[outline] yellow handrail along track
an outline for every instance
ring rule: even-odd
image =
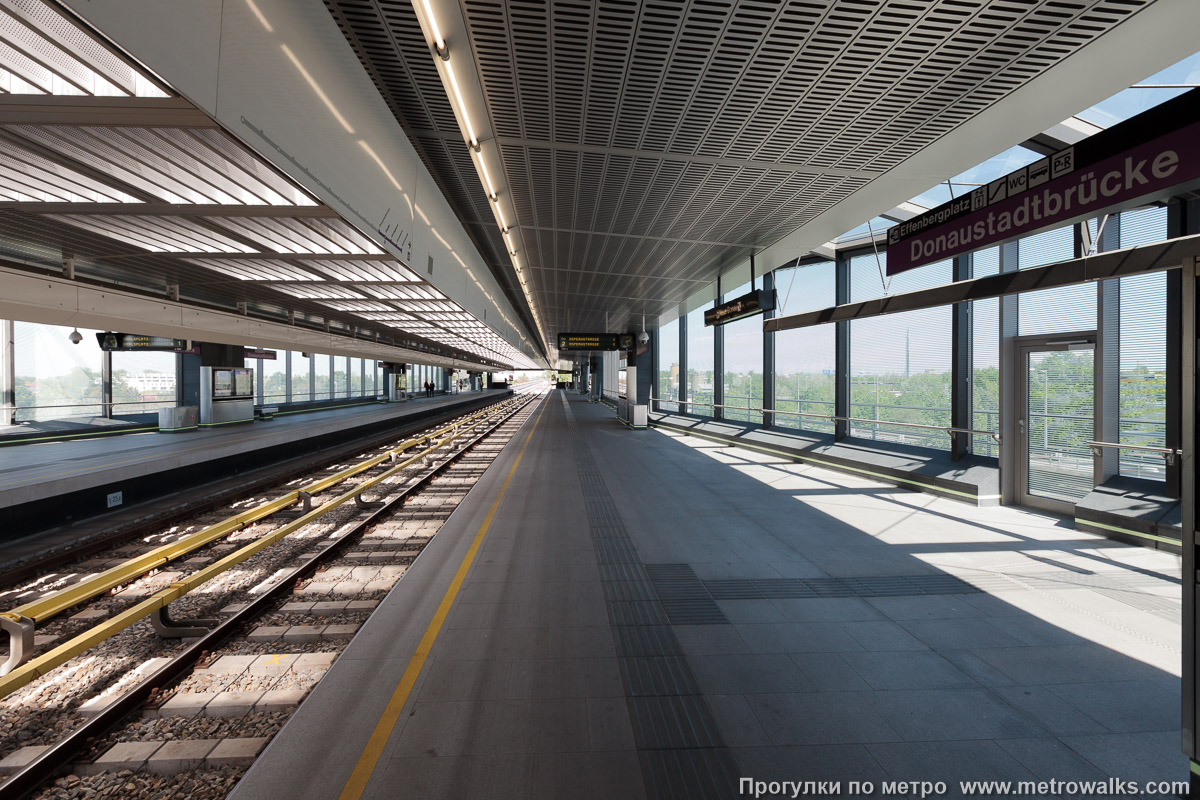
[[[227,518],[174,542],[162,546],[72,585],[0,614],[0,628],[10,635],[9,657],[0,667],[0,676],[8,675],[27,659],[32,650],[34,631],[36,626],[79,604],[138,578],[234,532],[388,461],[394,461],[411,448],[425,444],[510,406],[516,398],[512,398],[456,420],[435,430],[403,441],[395,447],[355,465]],[[390,469],[340,497],[315,509],[256,542],[274,542],[291,531],[339,505],[432,451],[436,446]],[[108,620],[113,624],[146,604],[142,603]],[[82,635],[64,647],[91,635],[97,628]],[[448,439],[440,438],[438,446],[457,437],[457,432]],[[189,577],[187,581],[211,568],[207,567]],[[224,563],[226,558],[211,566]],[[47,654],[57,653],[61,647]]]

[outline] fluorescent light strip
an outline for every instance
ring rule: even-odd
[[[514,266],[515,264],[515,257],[516,253],[515,248],[509,235],[506,231],[503,235],[505,241],[508,247],[510,253],[514,258]]]
[[[445,42],[441,35],[435,19],[433,13],[429,0],[423,0],[423,5],[426,19],[430,27],[436,48],[439,52],[445,50]]]
[[[482,151],[478,151],[477,156],[484,179],[489,198],[493,200],[497,200],[497,193],[494,187],[489,174],[487,170]]]
[[[454,95],[457,101],[464,125],[468,134],[468,140],[472,147],[478,146],[478,141],[476,137],[452,67],[449,61],[445,61],[445,66],[451,85]]]
[[[495,205],[496,214],[499,220],[501,229],[503,233],[507,233],[508,227],[501,208],[498,202]]]

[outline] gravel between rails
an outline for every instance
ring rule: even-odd
[[[142,621],[0,701],[0,758],[26,745],[52,744],[86,720],[77,710],[82,703],[100,693],[139,680],[132,672],[150,658],[172,656],[186,647],[186,643],[158,638],[148,623]],[[455,464],[380,526],[347,550],[387,553],[381,544],[409,553],[423,548],[535,406],[532,402],[465,458]],[[256,589],[274,582],[285,567],[312,553],[367,514],[351,503],[340,507],[171,605],[175,619],[216,617],[225,606],[247,600]],[[320,625],[362,625],[371,611],[348,611],[317,616],[277,610],[287,602],[306,601],[382,599],[413,560],[411,555],[375,563],[347,560],[344,551],[253,625],[257,626]],[[244,771],[239,768],[195,769],[169,777],[127,771],[59,778],[36,796],[47,798],[133,797],[224,797]],[[90,746],[89,762],[116,742],[273,736],[290,715],[290,711],[272,711],[239,717],[160,717],[132,720]],[[160,694],[160,702],[182,692],[251,691],[267,689],[310,689],[324,673],[286,671],[280,676],[218,676],[199,669]],[[350,640],[347,636],[307,642],[231,640],[207,661],[226,655],[278,655],[340,652]],[[181,571],[173,567],[144,577],[94,604],[106,614],[139,600],[178,579]],[[428,468],[418,463],[374,490],[371,499],[389,499]],[[273,518],[273,524],[251,526],[213,548],[216,557],[284,523]],[[352,575],[366,576],[379,569],[377,580],[364,580],[356,594],[300,594],[307,589],[328,590],[334,578],[354,589]],[[38,633],[73,636],[97,621],[61,618]],[[340,493],[354,484],[344,481],[334,491]],[[127,544],[116,557],[132,555]],[[260,500],[246,499],[243,506]]]

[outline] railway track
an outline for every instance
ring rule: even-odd
[[[93,797],[222,796],[320,677],[538,403],[542,392],[525,392],[430,433],[400,451],[368,454],[355,465],[307,483],[330,483],[299,503],[184,553],[189,557],[153,569],[72,606],[40,630],[64,634],[0,678],[0,796]],[[264,503],[280,502],[296,489],[284,486]],[[128,553],[122,564],[142,559],[148,554]],[[181,545],[193,532],[158,547]],[[86,579],[73,584],[86,596]],[[218,519],[200,530],[226,523]],[[342,475],[375,460],[372,466]]]

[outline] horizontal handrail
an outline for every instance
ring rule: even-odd
[[[1171,448],[1093,441],[1084,442],[1096,456],[1101,456],[1100,451],[1105,448],[1158,453],[1163,457],[1167,465],[1173,465],[1177,455],[1182,455],[1183,450]]]
[[[434,442],[431,434],[423,437],[429,445],[426,449],[394,465],[384,472],[308,511],[298,518],[185,577],[89,630],[14,669],[0,679],[0,699],[79,654],[147,617],[299,529],[378,485],[388,478],[445,446],[451,445],[467,431],[457,429],[460,425],[449,425],[440,430],[449,434]],[[486,411],[493,413],[509,403],[495,404]],[[483,412],[471,416],[482,417]]]
[[[760,412],[781,415],[817,418],[829,421],[854,421],[941,431],[950,435],[959,434],[981,435],[993,437],[999,444],[1001,440],[999,432],[972,429],[930,425],[864,418],[818,414],[807,412],[795,412],[721,404],[699,401],[690,401],[671,399],[661,399],[650,396],[651,402],[666,403],[675,403],[681,405],[699,405],[717,408]]]
[[[147,553],[84,579],[77,583],[2,613],[0,617],[16,622],[23,620],[41,623],[78,604],[184,556],[199,548],[302,500],[304,496],[317,494],[337,484],[387,461],[393,461],[411,448],[431,442],[437,437],[449,434],[457,436],[457,429],[495,412],[501,404],[494,404],[430,432],[407,439],[395,447],[346,469],[293,490],[274,500],[265,502],[206,527],[177,541],[159,547]],[[373,485],[374,478],[363,485]]]

